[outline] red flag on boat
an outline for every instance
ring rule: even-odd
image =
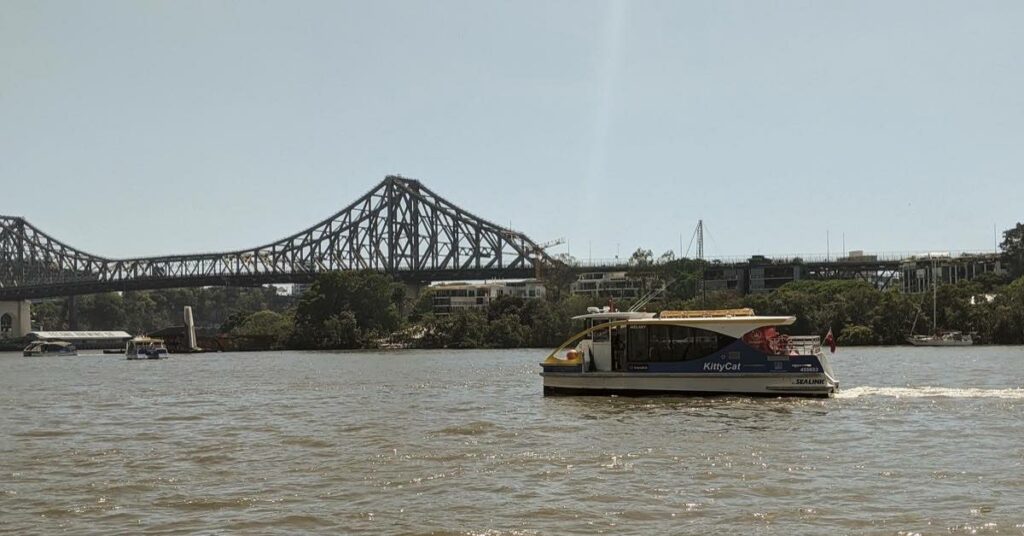
[[[830,328],[824,339],[824,343],[828,344],[830,348],[830,353],[835,353],[837,346],[831,328]]]

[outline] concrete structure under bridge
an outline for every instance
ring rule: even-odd
[[[0,338],[18,338],[26,336],[31,330],[31,305],[29,301],[21,300],[17,301],[0,301]]]

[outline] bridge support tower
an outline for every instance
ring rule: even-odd
[[[31,303],[26,300],[24,301],[0,301],[0,338],[16,338],[26,336],[31,330]]]

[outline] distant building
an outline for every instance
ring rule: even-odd
[[[311,288],[312,284],[306,283],[296,283],[292,285],[291,295],[297,297],[301,296]]]
[[[917,293],[930,291],[932,281],[941,285],[946,284],[954,284],[960,281],[971,280],[984,273],[993,273],[997,275],[1005,275],[1008,271],[1001,256],[996,254],[965,254],[954,258],[947,253],[934,253],[924,256],[912,257],[904,260],[901,266],[902,291],[906,293]]]
[[[775,264],[762,256],[753,256],[747,262],[727,265],[719,264],[711,264],[705,269],[703,285],[707,291],[734,291],[742,294],[771,292],[788,283],[802,279],[803,275],[800,264]]]
[[[847,256],[838,258],[837,262],[874,262],[878,260],[877,255],[866,255],[863,250],[851,250]]]
[[[491,301],[504,296],[508,296],[526,299],[538,299],[546,297],[546,289],[542,282],[535,279],[508,281],[488,281],[480,283],[441,283],[431,287],[433,303],[433,310],[435,314],[448,314],[458,309],[485,309],[490,305]]]
[[[643,294],[644,284],[641,279],[629,277],[625,271],[616,272],[592,272],[580,274],[575,282],[570,285],[570,294],[575,295],[583,295],[595,298],[636,299]]]

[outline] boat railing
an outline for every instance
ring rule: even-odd
[[[790,336],[780,335],[780,336],[769,339],[769,346],[780,355],[814,355],[820,352],[821,346],[821,338],[818,336]]]

